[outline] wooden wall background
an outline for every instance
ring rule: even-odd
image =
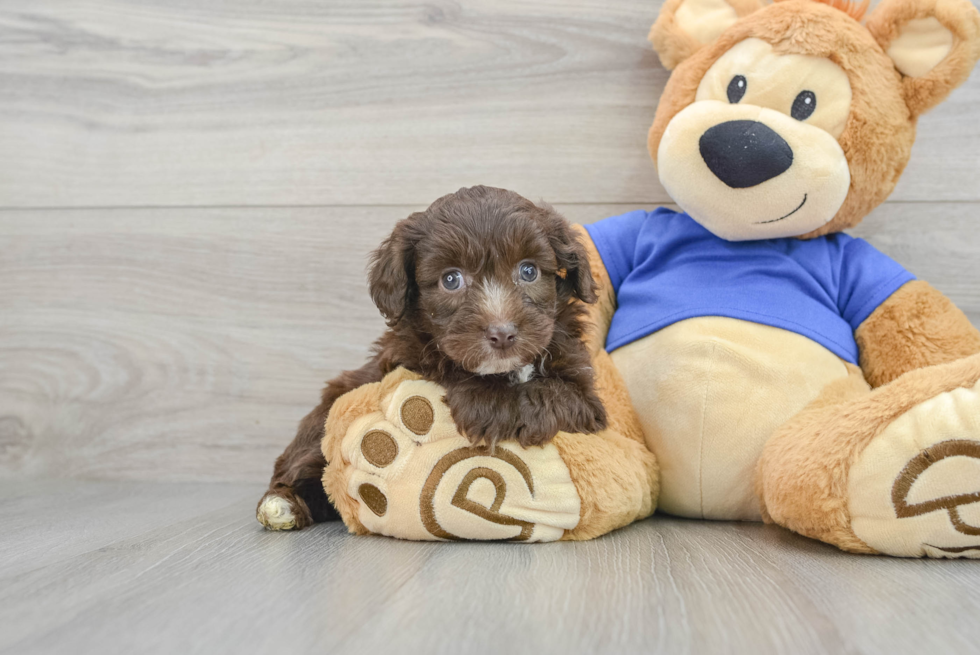
[[[0,476],[262,481],[326,378],[358,363],[383,325],[364,287],[364,257],[397,220],[445,193],[476,182],[509,187],[535,199],[546,199],[579,223],[668,201],[645,152],[645,134],[667,77],[644,38],[661,5],[660,0],[498,0],[409,2],[390,0],[27,0],[0,3]],[[855,231],[948,294],[980,325],[980,73],[923,120],[910,165],[892,199]]]

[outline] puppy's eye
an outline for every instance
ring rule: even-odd
[[[791,117],[797,120],[803,121],[810,117],[815,110],[817,102],[815,94],[811,91],[805,90],[798,94],[794,100],[791,110]]]
[[[743,97],[747,89],[747,81],[745,77],[741,75],[736,75],[730,82],[727,88],[727,96],[731,104],[737,104]]]
[[[519,276],[522,281],[527,282],[533,282],[538,276],[538,269],[533,263],[525,262],[519,266]]]
[[[464,285],[464,279],[461,271],[454,269],[443,273],[440,279],[440,284],[445,290],[452,291],[460,290]]]

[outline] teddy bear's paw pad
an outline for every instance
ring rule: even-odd
[[[286,499],[273,495],[268,495],[262,501],[258,507],[256,517],[259,522],[268,529],[273,530],[293,530],[296,526],[295,516],[289,503]]]
[[[365,506],[376,515],[380,517],[386,515],[388,505],[387,498],[383,492],[376,486],[370,483],[363,483],[358,486],[357,493],[358,497]]]
[[[445,390],[437,384],[422,380],[405,381],[397,386],[391,394],[381,400],[381,409],[388,421],[397,427],[414,442],[422,443],[445,439],[456,439],[461,437],[455,426],[448,408],[443,401]]]
[[[852,467],[849,479],[849,509],[855,534],[871,547],[886,554],[909,557],[980,558],[980,387],[980,383],[970,388],[958,388],[920,403],[891,423],[869,444]]]
[[[457,432],[442,398],[444,391],[436,385],[422,381],[403,382],[382,404],[380,412],[364,416],[352,423],[342,443],[343,458],[352,466],[346,493],[358,502],[358,520],[371,532],[413,540],[489,540],[550,541],[559,539],[579,522],[580,498],[556,445],[526,449],[511,443],[499,444],[494,448],[474,446]]]
[[[387,431],[376,429],[370,429],[363,437],[360,444],[360,451],[367,462],[380,469],[388,466],[394,462],[399,452],[399,447],[396,440]]]

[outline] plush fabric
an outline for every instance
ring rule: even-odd
[[[722,239],[739,241],[794,237],[823,227],[843,205],[852,183],[847,158],[838,140],[847,123],[853,96],[846,71],[827,58],[778,52],[768,41],[749,37],[734,45],[711,65],[700,82],[694,102],[675,115],[659,144],[655,159],[666,163],[658,168],[660,182],[676,202],[697,221]]]
[[[839,210],[825,225],[802,236],[813,237],[852,227],[890,194],[909,157],[915,134],[915,124],[905,103],[900,74],[866,29],[841,11],[810,0],[785,0],[749,15],[724,32],[717,41],[700,49],[678,66],[669,79],[648,137],[648,148],[659,168],[671,163],[656,161],[659,145],[667,126],[676,114],[694,102],[700,82],[710,67],[724,54],[744,39],[757,38],[772,44],[776,52],[828,58],[845,71],[852,81],[852,99],[848,121],[839,141],[848,162],[851,180],[850,190]]]
[[[980,406],[946,401],[952,391],[974,388],[980,378],[980,355],[942,365],[915,370],[887,385],[871,391],[858,372],[828,388],[823,397],[779,429],[765,447],[758,469],[758,490],[768,519],[804,535],[825,541],[854,552],[888,552],[875,550],[856,535],[851,525],[849,478],[851,467],[874,440],[882,438],[882,450],[899,447],[888,442],[888,428],[919,405],[938,398],[938,412],[917,429],[928,445],[930,422],[947,422],[955,414],[977,417]],[[860,481],[866,486],[878,486],[882,493],[890,493],[895,485],[895,472],[883,467]],[[950,483],[967,492],[976,492],[976,478],[959,476]],[[956,434],[958,438],[980,444],[980,429]],[[923,551],[914,555],[932,554],[923,549],[932,533],[921,535],[918,545]],[[905,453],[907,462],[915,458],[921,450],[913,447]],[[958,555],[977,557],[980,551],[964,551]],[[907,556],[911,554],[903,550],[889,554]],[[951,528],[948,536],[956,536]]]
[[[738,18],[748,15],[761,8],[762,4],[756,0],[697,0],[698,11],[680,11],[685,4],[687,9],[692,9],[690,0],[667,0],[662,7],[659,20],[653,25],[648,37],[659,57],[663,67],[670,71],[707,43],[711,42],[735,22],[732,17]],[[731,11],[727,10],[724,5],[730,7]]]
[[[716,316],[683,320],[612,352],[612,357],[635,401],[649,448],[657,457],[661,472],[661,490],[658,506],[661,511],[686,517],[731,520],[760,520],[760,512],[753,488],[755,466],[765,444],[774,431],[810,403],[828,383],[848,375],[844,361],[809,338],[792,332],[752,322]]]
[[[741,461],[735,453],[756,459],[755,492],[760,517],[849,551],[903,556],[980,557],[980,494],[976,478],[980,460],[980,336],[954,304],[923,282],[905,280],[874,301],[875,308],[850,323],[861,369],[848,362],[827,380],[815,375],[806,408],[794,411],[791,399],[769,392],[784,414],[755,430],[772,434],[745,440],[740,410],[753,417],[774,415],[773,407],[755,399],[752,391],[770,389],[760,378],[777,378],[798,363],[802,355],[782,353],[779,339],[770,336],[758,355],[734,354],[732,334],[750,335],[763,327],[736,329],[725,320],[703,318],[689,331],[683,322],[658,330],[614,352],[653,450],[662,457],[661,509],[689,515],[705,501],[704,483],[683,485],[686,479],[702,480],[705,461]],[[786,96],[813,85],[811,101],[829,97],[809,70],[811,58],[822,58],[847,75],[849,92],[843,128],[822,120],[809,124],[838,140],[850,177],[846,199],[831,214],[811,217],[824,223],[793,234],[794,225],[779,225],[780,235],[813,241],[855,225],[890,194],[910,156],[918,115],[941,101],[966,78],[980,56],[980,14],[965,0],[883,0],[863,26],[859,21],[868,4],[784,0],[739,19],[712,41],[691,47],[677,18],[682,2],[666,6],[652,31],[661,59],[675,67],[648,135],[648,148],[665,186],[680,206],[717,237],[751,242],[753,209],[776,215],[799,190],[792,184],[808,176],[793,168],[810,151],[798,141],[808,132],[786,120],[783,113],[805,124],[809,116],[795,116]],[[773,171],[726,171],[703,141],[715,126],[738,120],[751,138],[728,138],[730,166],[753,166],[790,148],[794,159]],[[609,342],[616,345],[618,316],[658,316],[674,307],[646,291],[631,294],[623,281]],[[598,228],[592,230],[613,282],[628,280],[629,247],[612,246]],[[715,505],[717,518],[743,518],[744,508]],[[745,266],[713,269],[719,287]],[[725,424],[712,413],[728,414],[728,427],[707,440],[705,426]],[[847,94],[829,92],[838,112]],[[743,408],[728,401],[741,386]],[[808,395],[800,391],[793,399],[805,403]],[[701,253],[700,242],[684,249]]]
[[[635,211],[586,226],[609,274],[621,306],[612,319],[606,346],[610,352],[674,323],[698,316],[723,316],[779,327],[808,337],[845,360],[856,364],[859,356],[853,332],[885,300],[914,276],[863,240],[840,234],[810,240],[782,239],[731,242],[717,237],[685,214],[662,208],[652,212]]]
[[[848,473],[848,508],[853,534],[877,551],[905,557],[952,557],[966,553],[980,553],[980,439],[980,382],[972,384],[960,379],[960,386],[938,394],[926,393],[920,402],[889,423],[854,460]],[[881,485],[882,479],[893,483]]]
[[[980,352],[980,333],[963,313],[946,297],[924,281],[913,281],[901,287],[874,311],[858,328],[855,335],[861,354],[861,365],[872,387],[882,386],[910,371],[957,360]]]
[[[951,46],[946,56],[930,68],[923,63],[915,72],[928,71],[919,75],[902,75],[901,82],[904,99],[913,117],[919,116],[944,100],[958,86],[966,80],[980,56],[980,16],[974,8],[972,12],[968,0],[890,0],[880,4],[867,19],[867,28],[882,49],[888,51],[896,40],[900,39],[909,23],[933,19],[951,34]],[[915,45],[923,46],[930,52],[933,46],[929,41],[922,40],[917,45],[906,41],[902,50],[902,57],[908,61],[916,59]]]

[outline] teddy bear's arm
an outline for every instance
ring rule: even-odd
[[[856,330],[855,336],[860,352],[860,365],[868,382],[874,387],[881,386],[912,370],[957,360],[980,352],[980,333],[963,313],[947,297],[924,281],[912,281],[902,286],[874,311]]]
[[[590,354],[594,354],[604,349],[605,343],[612,318],[617,306],[615,291],[608,273],[597,249],[585,228],[579,225],[573,225],[573,229],[586,250],[593,277],[598,287],[596,291],[598,298],[597,302],[589,306],[587,321],[593,327],[590,331],[586,340],[587,346]]]

